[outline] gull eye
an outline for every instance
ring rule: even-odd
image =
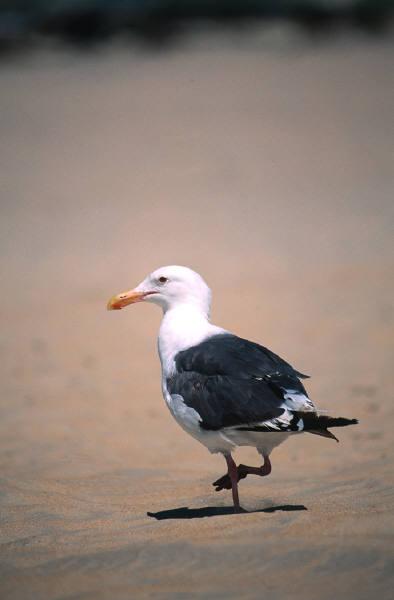
[[[160,277],[159,277],[158,281],[163,284],[167,282],[168,280],[169,279],[163,276],[162,276]]]

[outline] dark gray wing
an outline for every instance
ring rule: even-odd
[[[306,391],[299,378],[303,376],[292,368],[289,364],[267,349],[257,344],[230,334],[223,334],[212,337],[195,346],[181,352],[175,357],[176,373],[166,381],[169,393],[181,395],[186,405],[197,411],[201,419],[201,427],[210,430],[217,430],[225,427],[258,423],[279,417],[286,411],[286,396],[290,393],[307,398]]]
[[[175,359],[177,371],[194,371],[210,375],[234,375],[238,378],[260,377],[276,373],[296,379],[309,377],[297,371],[288,363],[268,349],[258,344],[231,334],[224,333],[211,337],[197,345],[178,353]]]

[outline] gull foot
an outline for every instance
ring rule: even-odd
[[[261,467],[253,467],[246,465],[241,464],[237,467],[238,481],[247,477],[248,474],[252,474],[260,476],[265,476],[270,474],[271,470],[271,464],[268,457],[265,457],[265,464]],[[224,475],[211,484],[215,487],[215,491],[220,491],[226,489],[232,489],[231,480],[229,474]]]
[[[231,489],[232,486],[231,481],[229,474],[225,474],[225,475],[221,477],[212,484],[215,488],[215,491],[220,491],[226,489]],[[250,473],[250,469],[255,469],[252,467],[248,467],[245,465],[240,464],[237,468],[238,478],[238,482],[242,479],[247,477],[248,473]]]

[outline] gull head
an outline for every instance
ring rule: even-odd
[[[135,288],[112,297],[109,301],[107,305],[108,310],[119,310],[131,304],[144,301],[153,303],[158,305],[162,308],[164,312],[183,305],[193,306],[208,316],[210,308],[211,294],[210,289],[200,275],[188,267],[172,265],[159,268],[150,274],[138,285]]]

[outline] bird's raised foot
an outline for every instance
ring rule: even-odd
[[[262,471],[264,467],[252,467],[245,465],[241,464],[237,466],[238,482],[242,479],[246,478],[248,474],[254,474],[261,475],[265,474]],[[232,485],[231,484],[231,480],[229,474],[225,474],[225,475],[221,477],[212,484],[215,488],[215,491],[220,491],[226,489],[231,489]]]
[[[232,485],[231,480],[228,474],[226,474],[220,478],[211,484],[215,487],[215,491],[220,491],[226,489],[231,489]]]
[[[247,477],[248,474],[252,474],[260,476],[266,476],[270,474],[272,469],[270,461],[268,457],[265,457],[265,461],[263,466],[259,467],[254,467],[246,465],[241,464],[237,466],[238,481]],[[229,474],[225,474],[225,475],[221,477],[212,484],[215,488],[215,491],[220,491],[226,489],[232,489],[231,480]]]

